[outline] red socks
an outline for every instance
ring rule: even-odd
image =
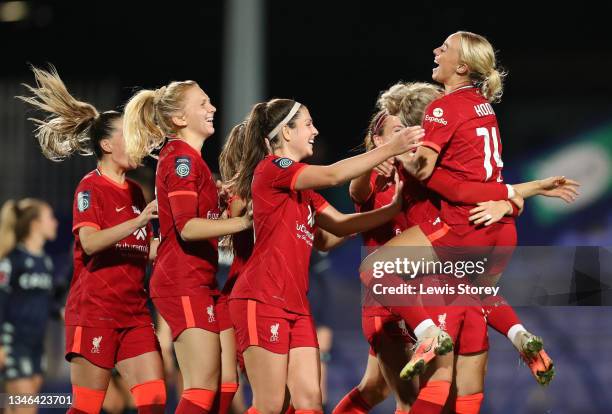
[[[342,399],[337,405],[332,412],[332,414],[365,414],[369,412],[371,408],[369,404],[365,401],[361,395],[360,391],[356,388],[355,388],[342,398]]]
[[[482,299],[483,308],[487,316],[487,321],[488,325],[505,336],[507,335],[511,327],[521,323],[519,318],[513,308],[500,296],[490,296]]]
[[[484,396],[482,392],[475,394],[457,397],[456,400],[454,410],[454,414],[479,414],[480,410]]]
[[[71,414],[98,414],[102,407],[106,392],[106,390],[95,390],[74,385],[72,386],[73,394],[73,400],[71,408],[67,412]]]
[[[447,381],[430,381],[424,385],[420,390],[417,399],[410,409],[410,414],[441,414],[445,405],[449,394],[451,383]]]
[[[221,384],[219,393],[217,393],[212,409],[210,411],[214,414],[226,414],[228,411],[234,397],[234,396],[238,389],[238,383],[224,383],[226,384]]]
[[[165,410],[166,398],[166,390],[164,380],[160,379],[139,384],[131,388],[130,391],[133,396],[139,414],[163,414]]]
[[[184,390],[180,401],[176,409],[175,414],[208,414],[213,404],[215,398],[216,392],[210,390],[194,388],[190,388]]]

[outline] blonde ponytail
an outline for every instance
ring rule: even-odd
[[[191,87],[198,86],[196,82],[188,80],[186,81],[175,81],[156,90],[141,90],[132,97],[127,104],[124,111],[124,134],[126,141],[126,152],[131,160],[140,164],[145,157],[149,155],[163,144],[166,136],[176,132],[176,127],[172,121],[172,117],[180,114],[183,109],[183,100],[185,92]]]
[[[456,33],[460,39],[460,59],[468,66],[470,79],[480,90],[482,94],[489,102],[494,103],[499,102],[503,94],[503,82],[508,73],[497,67],[496,56],[495,51],[489,41],[485,37],[469,32],[461,31]]]
[[[163,144],[166,135],[156,122],[156,92],[152,90],[142,90],[130,99],[124,110],[124,119],[123,130],[126,141],[126,152],[129,158],[138,164],[156,148]]]
[[[54,66],[50,65],[49,72],[32,66],[36,82],[36,87],[23,84],[33,96],[28,97],[20,96],[15,97],[37,108],[50,114],[46,119],[28,118],[36,124],[35,135],[45,156],[54,161],[60,161],[75,153],[86,155],[91,155],[93,151],[88,134],[91,125],[100,116],[95,107],[88,103],[79,101],[72,96],[59,76]]]

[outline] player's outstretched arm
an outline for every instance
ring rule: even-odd
[[[330,205],[316,215],[316,221],[318,226],[327,231],[339,237],[343,237],[373,229],[391,220],[397,214],[401,211],[401,193],[403,186],[396,173],[395,179],[396,185],[396,191],[392,202],[386,206],[375,210],[361,213],[347,214],[343,214]]]
[[[397,155],[413,150],[421,145],[420,141],[424,134],[422,127],[410,127],[396,132],[388,143],[380,146],[372,150],[356,156],[344,159],[328,166],[320,166],[310,165],[304,168],[297,178],[294,188],[295,190],[316,189],[325,188],[339,185],[368,172],[386,160]]]
[[[514,189],[521,194],[523,198],[527,198],[538,195],[560,198],[569,203],[573,202],[579,196],[578,188],[581,184],[574,180],[561,176],[554,176],[543,179],[513,185]]]

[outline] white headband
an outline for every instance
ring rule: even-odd
[[[284,126],[288,123],[297,112],[299,109],[301,105],[300,103],[296,101],[293,106],[292,108],[287,115],[268,135],[268,139],[271,140],[277,135],[282,128]]]

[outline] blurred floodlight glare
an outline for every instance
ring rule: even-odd
[[[0,3],[0,22],[15,22],[23,20],[28,17],[29,11],[29,6],[27,2],[23,1],[11,1],[7,2]]]

